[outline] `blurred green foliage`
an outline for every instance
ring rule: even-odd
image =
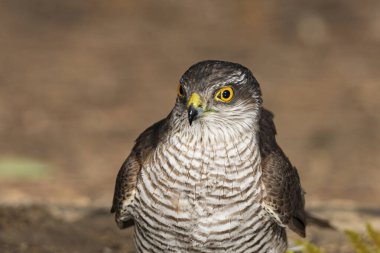
[[[362,236],[358,233],[354,231],[350,230],[346,230],[345,233],[346,235],[349,239],[354,248],[356,253],[380,253],[380,234],[377,230],[376,232],[373,227],[369,224],[366,225],[366,230],[367,234]]]
[[[355,253],[380,253],[380,232],[376,231],[370,224],[366,224],[366,234],[362,235],[355,231],[349,230],[344,231],[345,234],[355,251]],[[297,241],[296,244],[302,246],[302,250],[299,252],[306,253],[326,253],[322,249],[315,245],[309,242],[305,241]],[[286,253],[295,253],[300,251],[292,251],[290,250]]]
[[[50,168],[47,164],[42,162],[30,159],[20,158],[0,158],[0,177],[7,178],[11,178],[34,179],[38,179],[42,178],[46,176]]]
[[[296,251],[288,250],[287,253],[294,253],[298,252],[307,253],[325,253],[325,251],[324,251],[317,246],[309,242],[305,241],[298,240],[296,243],[297,245],[301,246],[302,250],[300,251]]]

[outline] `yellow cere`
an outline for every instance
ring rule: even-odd
[[[188,101],[187,107],[194,106],[192,107],[197,108],[202,107],[202,102],[200,97],[199,94],[195,93],[192,93]]]
[[[231,101],[233,97],[233,89],[229,86],[221,88],[216,94],[215,99],[215,100],[219,101],[224,102],[226,103]]]

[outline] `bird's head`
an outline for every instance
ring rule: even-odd
[[[178,94],[175,106],[173,112],[176,118],[177,123],[184,127],[206,127],[211,129],[218,128],[248,128],[256,128],[259,116],[260,118],[261,98],[261,94],[259,85],[249,69],[239,64],[222,61],[202,61],[190,67],[182,76],[178,88]]]

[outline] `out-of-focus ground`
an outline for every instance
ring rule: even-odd
[[[111,202],[116,174],[138,134],[151,124],[167,115],[174,103],[178,81],[181,75],[191,64],[204,59],[219,59],[238,62],[250,68],[261,84],[265,106],[274,112],[280,145],[298,169],[306,192],[308,209],[320,216],[331,219],[339,229],[352,228],[361,230],[367,220],[380,229],[380,2],[344,0],[326,1],[245,1],[212,0],[206,1],[153,1],[1,0],[0,6],[0,252],[132,252],[131,231],[119,231],[108,212]],[[333,252],[351,252],[341,233],[310,228],[308,239]]]

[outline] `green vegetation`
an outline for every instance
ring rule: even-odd
[[[287,251],[287,253],[296,253],[300,252],[305,253],[325,253],[325,251],[324,251],[317,246],[309,242],[305,241],[302,241],[300,240],[296,242],[297,245],[302,246],[302,250],[300,251]]]
[[[356,253],[380,253],[380,232],[375,230],[370,224],[366,224],[366,234],[361,235],[357,232],[351,230],[347,230],[344,232],[351,244]],[[298,241],[297,244],[303,246],[302,253],[326,253],[322,249],[315,245],[309,242],[303,241]],[[291,251],[286,252],[289,253],[295,253],[297,252]]]
[[[366,226],[367,235],[362,236],[358,233],[354,231],[349,230],[345,231],[346,236],[348,237],[355,250],[356,253],[380,253],[380,234],[379,232],[374,230],[372,226],[368,223]]]
[[[39,179],[47,175],[47,173],[50,168],[47,164],[37,161],[28,159],[20,158],[19,159],[15,158],[0,158],[0,177],[9,178],[14,178],[35,179]]]

